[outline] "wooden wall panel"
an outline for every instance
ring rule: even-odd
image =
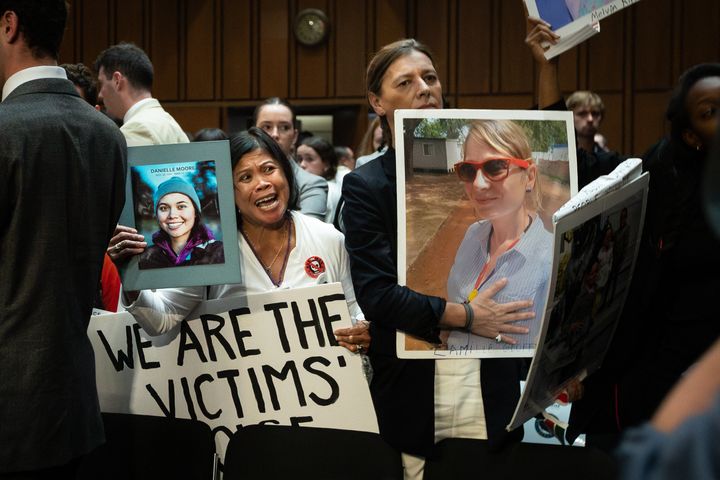
[[[150,44],[148,53],[153,63],[155,75],[153,95],[160,100],[180,100],[179,80],[180,72],[179,62],[181,53],[180,48],[179,34],[180,14],[179,10],[181,2],[173,0],[154,0],[151,4],[151,29]]]
[[[576,47],[561,55],[558,61],[558,74],[561,91],[566,92],[572,92],[581,88],[579,75],[580,51],[580,47]]]
[[[444,90],[452,106],[472,108],[526,108],[533,104],[536,91],[534,65],[524,43],[525,28],[520,1],[498,0],[74,0],[60,61],[92,64],[99,51],[123,39],[135,42],[147,51],[157,70],[154,95],[182,116],[189,129],[230,124],[226,113],[234,108],[249,109],[260,100],[271,95],[284,96],[311,112],[336,113],[341,106],[356,105],[357,121],[343,117],[343,128],[361,133],[367,123],[363,74],[369,56],[381,46],[406,36],[416,36],[433,47]],[[664,133],[663,114],[670,91],[681,71],[698,62],[720,61],[720,3],[716,0],[646,0],[602,21],[602,33],[559,58],[560,88],[567,93],[580,89],[596,89],[606,101],[607,113],[603,129],[612,147],[627,153],[640,153]],[[299,8],[322,7],[332,21],[329,42],[313,50],[297,45],[292,36],[291,21]],[[190,112],[199,111],[196,119]]]
[[[250,1],[240,2],[236,0],[224,0],[222,4],[222,17],[221,21],[222,31],[222,98],[231,100],[251,98],[252,72],[257,72],[257,65],[253,64],[252,47],[252,15]]]
[[[654,0],[650,1],[640,2],[632,7],[635,21],[635,38],[633,44],[635,48],[634,60],[635,88],[639,90],[651,89],[669,89],[673,83],[671,52],[673,51],[672,36],[667,33],[672,31],[672,7],[671,0]]]
[[[406,38],[409,34],[408,30],[407,17],[408,9],[407,0],[368,0],[375,2],[375,42],[372,51],[376,51],[383,46],[402,38]],[[427,14],[427,12],[422,13]]]
[[[625,50],[624,46],[627,40],[624,35],[627,12],[621,12],[601,21],[601,33],[594,36],[587,42],[588,54],[587,71],[587,88],[591,90],[606,91],[620,91],[623,87],[623,69]]]
[[[115,38],[114,43],[127,42],[134,43],[144,49],[147,49],[147,40],[145,36],[145,26],[147,18],[143,0],[123,0],[115,3]]]
[[[682,25],[683,31],[688,32],[698,29],[698,35],[684,35],[681,40],[682,45],[680,65],[682,72],[695,64],[720,61],[720,30],[717,26],[720,22],[720,2],[716,1],[712,2],[686,1],[682,3]],[[715,25],[714,29],[709,25]]]
[[[81,14],[77,1],[74,1],[70,6],[66,27],[62,44],[59,53],[59,63],[75,63],[78,56],[78,50],[81,42],[77,39],[78,31],[82,32],[82,25],[79,29],[76,25],[80,22]]]
[[[448,82],[450,77],[448,63],[450,54],[448,41],[449,13],[449,2],[439,2],[436,0],[417,0],[416,11],[416,30],[414,34],[416,39],[426,44],[430,49],[434,56],[434,64],[442,82]],[[444,94],[452,93],[449,82],[444,87]],[[427,13],[432,11],[432,15]]]
[[[257,71],[259,75],[259,98],[266,98],[272,96],[289,97],[289,90],[288,66],[290,57],[289,52],[289,37],[290,33],[289,8],[287,0],[262,0],[257,3],[259,10],[259,63]]]
[[[348,97],[352,96],[365,97],[365,84],[364,80],[365,68],[367,61],[365,49],[367,42],[367,9],[362,2],[337,0],[336,4],[334,28],[332,34],[335,40],[335,97]]]
[[[652,145],[658,141],[666,132],[665,130],[664,113],[670,96],[669,92],[663,92],[659,93],[637,93],[634,97],[632,134],[633,139],[631,152],[624,152],[628,154],[641,155]]]
[[[492,15],[491,5],[490,1],[464,0],[459,0],[458,13],[458,25],[456,37],[458,54],[457,77],[457,93],[460,95],[489,93],[490,89],[490,76],[492,61],[491,49]]]
[[[78,5],[82,14],[82,33],[80,37],[82,44],[81,57],[80,61],[85,64],[91,66],[100,52],[110,45],[112,41],[110,34],[110,8],[108,0],[96,0],[94,1],[86,1]]]
[[[623,101],[622,94],[616,94],[604,93],[601,95],[605,108],[605,114],[599,130],[607,139],[609,148],[616,151],[623,151]]]
[[[477,96],[459,97],[457,108],[480,109],[529,109],[535,102],[533,95],[529,94],[523,95],[501,95]]]
[[[184,131],[194,134],[199,130],[203,128],[218,127],[222,127],[222,121],[221,116],[222,112],[219,107],[205,107],[183,106],[164,105],[165,109],[174,117]]]
[[[296,92],[293,96],[308,98],[328,97],[328,76],[329,72],[328,63],[328,51],[332,37],[325,42],[317,46],[309,47],[303,45],[293,39],[293,44],[295,48],[297,75],[297,87]],[[327,2],[319,0],[298,0],[298,12],[307,8],[317,8],[327,13]],[[290,22],[292,28],[293,18]]]
[[[214,99],[215,71],[215,37],[214,33],[215,19],[214,2],[209,0],[187,0],[186,9],[186,58],[185,62],[186,68],[186,92],[185,99],[190,100],[210,100]]]
[[[513,93],[532,92],[534,88],[534,70],[530,52],[524,42],[526,31],[525,19],[521,2],[513,2],[503,1],[496,3],[500,20],[500,25],[495,37],[499,43],[498,75],[499,85],[492,90],[504,93]]]

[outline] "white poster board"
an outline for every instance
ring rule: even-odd
[[[221,461],[230,437],[238,427],[260,423],[343,429],[378,433],[378,427],[360,356],[337,345],[332,331],[352,325],[340,283],[205,302],[200,310],[221,312],[199,314],[197,319],[182,322],[179,327],[163,336],[149,337],[128,312],[93,316],[87,331],[95,350],[98,393],[102,412],[150,415],[201,420],[212,427]]]

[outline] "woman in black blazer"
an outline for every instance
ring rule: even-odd
[[[397,358],[395,345],[397,329],[437,344],[440,327],[470,330],[476,334],[514,344],[513,334],[524,334],[528,329],[514,322],[532,317],[532,313],[524,311],[532,303],[526,300],[497,305],[491,298],[505,286],[506,280],[501,280],[468,304],[451,303],[442,298],[425,295],[397,284],[397,232],[395,150],[390,147],[385,154],[347,175],[343,183],[344,209],[342,213],[355,290],[359,304],[371,322],[372,347],[369,353],[374,372],[371,390],[382,437],[391,445],[405,454],[410,454],[419,465],[418,476],[422,473],[423,457],[428,455],[435,441],[435,362],[431,360],[402,360]],[[383,47],[370,62],[367,72],[368,101],[380,118],[387,144],[392,146],[394,110],[400,108],[443,108],[442,88],[428,48],[414,39],[404,39]],[[478,368],[482,393],[481,405],[484,412],[486,437],[493,444],[509,440],[520,441],[522,430],[509,433],[505,431],[519,397],[519,382],[522,378],[524,362],[517,359],[486,359]],[[409,455],[404,455],[406,478],[411,477]]]

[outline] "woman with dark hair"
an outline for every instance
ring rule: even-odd
[[[222,242],[216,240],[211,230],[202,223],[200,201],[192,185],[181,177],[172,177],[159,185],[153,196],[153,207],[160,229],[152,235],[153,245],[147,248],[140,256],[138,264],[139,269],[147,269],[224,263],[224,255]]]
[[[350,256],[353,281],[361,307],[370,320],[373,346],[369,353],[374,373],[371,389],[381,435],[390,445],[402,452],[406,478],[421,478],[425,457],[430,453],[435,441],[448,436],[489,439],[492,444],[522,438],[522,431],[509,433],[505,431],[518,399],[524,364],[518,359],[458,360],[401,360],[396,356],[396,331],[400,330],[434,343],[439,343],[440,328],[465,330],[487,338],[499,338],[506,343],[514,343],[513,334],[528,333],[527,327],[514,322],[531,318],[534,313],[525,311],[532,303],[526,300],[499,304],[492,299],[507,283],[506,279],[497,280],[471,301],[452,303],[442,298],[423,295],[398,284],[397,262],[396,161],[392,141],[394,137],[394,111],[400,108],[443,108],[442,88],[428,48],[414,39],[404,39],[385,46],[371,60],[367,70],[367,94],[370,105],[378,115],[390,147],[382,156],[345,176],[343,181],[344,219],[347,249]],[[437,425],[445,432],[438,436]],[[449,407],[437,410],[439,404]]]
[[[331,226],[297,211],[298,196],[290,161],[276,142],[261,129],[253,127],[230,138],[230,146],[237,222],[240,233],[241,267],[244,277],[242,284],[166,289],[153,291],[125,292],[125,298],[131,302],[126,308],[150,335],[163,334],[177,325],[205,298],[211,299],[337,282],[341,281],[353,323],[361,322],[346,334],[353,337],[342,341],[342,345],[354,352],[361,353],[370,345],[363,314],[357,304],[350,276],[348,257],[343,245],[343,235]],[[110,244],[121,245],[114,257],[123,258],[130,256],[139,246],[128,233],[122,238],[114,237]]]
[[[302,169],[313,174],[324,178],[328,184],[327,209],[325,219],[329,224],[334,222],[336,210],[341,194],[342,177],[338,178],[338,160],[333,146],[325,139],[317,136],[313,136],[302,140],[297,149],[296,159]]]

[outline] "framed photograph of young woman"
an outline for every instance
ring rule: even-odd
[[[128,168],[125,205],[119,223],[135,228],[145,239],[147,246],[144,252],[132,258],[121,271],[122,281],[126,290],[237,283],[241,281],[240,264],[228,141],[134,147],[128,149]]]
[[[395,132],[403,132],[397,143],[398,278],[400,283],[424,294],[441,297],[455,303],[468,303],[488,293],[499,280],[507,279],[507,284],[491,298],[499,304],[531,299],[534,318],[514,323],[528,329],[527,333],[486,337],[462,330],[441,330],[437,338],[418,338],[404,334],[398,334],[398,355],[402,358],[451,358],[532,357],[540,332],[551,273],[553,250],[552,214],[577,191],[576,152],[572,112],[555,112],[508,110],[405,110],[395,112]]]

